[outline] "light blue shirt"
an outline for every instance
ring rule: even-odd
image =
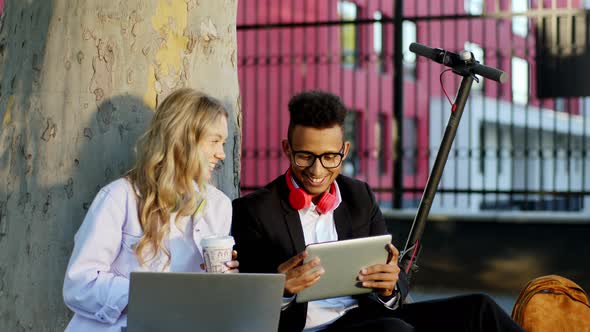
[[[143,266],[139,265],[134,249],[143,233],[139,222],[136,196],[130,183],[124,179],[119,179],[102,188],[96,196],[74,238],[75,244],[66,272],[63,289],[64,303],[74,312],[74,316],[66,328],[66,332],[118,332],[126,325],[127,317],[123,311],[128,303],[130,272],[138,271],[202,272],[200,266],[203,261],[201,239],[211,235],[228,235],[230,230],[232,209],[230,199],[213,186],[206,186],[206,204],[203,211],[195,217],[189,216],[180,218],[175,224],[175,213],[170,218],[170,231],[164,243],[170,252],[171,258],[169,263],[164,253],[149,261]]]

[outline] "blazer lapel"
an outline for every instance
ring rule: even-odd
[[[352,236],[352,222],[350,212],[347,205],[343,200],[338,207],[334,212],[334,219],[336,230],[338,235],[338,239],[341,240],[350,239]]]
[[[284,222],[285,222],[291,237],[291,239],[294,250],[295,253],[299,253],[305,249],[305,241],[303,232],[300,218],[298,213],[295,209],[289,213],[285,215]]]
[[[283,209],[284,213],[284,222],[289,232],[293,248],[295,254],[300,252],[305,249],[305,241],[302,227],[301,222],[298,211],[291,207],[288,198],[289,190],[285,181],[285,176],[283,175],[279,180],[278,187],[281,205]]]

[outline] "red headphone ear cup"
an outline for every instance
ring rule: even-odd
[[[295,188],[291,190],[290,191],[289,196],[289,200],[290,204],[294,209],[299,210],[303,209],[309,206],[311,202],[311,195],[308,195],[303,189],[299,188]]]
[[[333,210],[334,207],[337,201],[337,199],[336,195],[335,195],[330,192],[325,192],[322,196],[318,202],[316,209],[318,213],[323,214],[327,213]]]

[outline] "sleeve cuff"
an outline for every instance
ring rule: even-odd
[[[106,305],[105,304],[95,315],[96,319],[101,322],[105,323],[112,324],[116,323],[119,318],[121,314],[121,309],[112,306]]]
[[[398,305],[397,304],[398,296],[396,295],[389,299],[390,300],[385,301],[378,296],[376,296],[379,302],[383,304],[386,308],[393,310],[397,309]]]
[[[112,282],[106,302],[100,310],[94,314],[95,318],[99,321],[104,323],[113,324],[117,322],[128,303],[129,287],[129,280],[121,277],[114,277]]]
[[[392,296],[391,297],[387,297],[383,299],[378,295],[376,293],[372,293],[379,303],[380,303],[386,308],[392,310],[396,310],[399,306],[399,300],[398,302],[399,296],[399,292],[396,285]]]
[[[294,300],[296,297],[296,295],[294,295],[290,297],[283,297],[282,299],[282,303],[281,310],[285,310]]]

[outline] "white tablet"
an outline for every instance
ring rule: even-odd
[[[296,297],[297,303],[342,296],[348,296],[372,292],[372,289],[363,287],[357,278],[361,269],[376,264],[386,264],[389,252],[387,246],[391,241],[391,235],[376,236],[338,241],[320,243],[308,245],[306,249],[309,255],[303,262],[307,262],[316,257],[320,257],[320,265],[324,268],[325,272],[316,284],[299,292]]]

